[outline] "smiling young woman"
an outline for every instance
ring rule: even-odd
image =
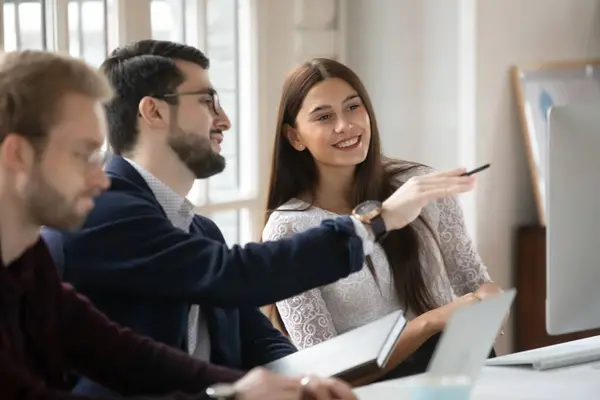
[[[401,230],[390,232],[377,244],[374,252],[366,260],[367,268],[333,284],[306,292],[267,308],[267,312],[274,324],[287,334],[298,348],[303,349],[380,318],[398,309],[403,309],[409,322],[391,359],[398,366],[411,355],[412,366],[404,368],[402,374],[419,373],[427,365],[439,333],[453,309],[477,301],[479,295],[498,291],[467,235],[460,206],[455,198],[450,197],[429,204],[415,221]],[[346,66],[333,60],[320,58],[305,63],[292,72],[284,84],[277,124],[263,240],[277,240],[317,225],[323,220],[342,214],[348,214],[358,204],[369,199],[383,200],[411,178],[434,173],[432,169],[417,163],[386,158],[381,151],[380,138],[374,111],[367,92],[359,78]]]

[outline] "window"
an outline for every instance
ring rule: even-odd
[[[253,63],[251,20],[251,9],[256,0],[156,0],[140,1],[118,0],[4,0],[3,19],[4,49],[8,51],[24,49],[45,49],[68,52],[72,55],[83,59],[94,66],[99,66],[112,48],[149,37],[186,43],[202,49],[211,60],[210,75],[225,110],[233,126],[225,135],[221,152],[228,162],[224,172],[207,180],[196,181],[188,196],[193,203],[198,205],[198,212],[214,219],[224,234],[229,245],[257,239],[251,235],[261,227],[251,225],[252,217],[263,211],[258,199],[257,180],[257,139],[255,74]]]
[[[97,67],[103,62],[107,55],[106,0],[69,0],[68,7],[68,23],[69,53],[74,56],[84,59],[89,63]]]
[[[4,0],[3,13],[4,51],[10,51],[28,49],[46,49],[45,33],[46,29],[44,14],[45,1],[41,0]]]
[[[219,94],[223,109],[228,113],[232,126],[230,130],[226,133],[222,148],[222,155],[227,159],[227,167],[223,174],[209,179],[208,184],[209,199],[215,202],[231,199],[235,199],[240,191],[239,133],[243,127],[239,124],[238,116],[240,111],[239,102],[240,93],[239,89],[240,81],[239,67],[238,8],[238,0],[209,0],[207,10],[207,44],[206,51],[211,60],[211,67],[210,72],[212,81]]]
[[[254,188],[252,176],[242,174],[244,170],[252,171],[253,159],[243,157],[241,149],[251,151],[252,146],[244,146],[254,135],[252,124],[247,122],[251,110],[240,106],[251,99],[250,81],[240,66],[250,67],[248,38],[250,34],[248,24],[249,17],[248,0],[208,0],[206,8],[206,52],[211,61],[210,73],[213,84],[219,93],[221,102],[231,121],[231,129],[223,134],[225,138],[222,147],[222,155],[227,159],[227,167],[223,173],[213,177],[204,183],[205,200],[207,210],[213,204],[235,202],[241,199],[252,199],[256,194],[251,192]],[[236,219],[225,220],[219,225],[222,229],[235,230],[229,226],[235,224],[236,240],[227,243],[243,243],[253,239],[245,228],[249,225],[250,214],[247,209],[238,209]]]
[[[5,51],[29,49],[47,49],[63,51],[67,51],[72,55],[83,59],[95,66],[99,66],[107,55],[106,0],[69,0],[67,9],[57,7],[62,2],[47,2],[43,0],[4,0],[4,16],[3,20],[4,42]],[[67,26],[52,26],[53,21],[67,21]],[[51,40],[56,36],[62,39]],[[66,35],[61,36],[63,29]]]
[[[238,228],[240,225],[240,219],[241,213],[239,209],[230,210],[215,212],[210,214],[206,216],[214,221],[220,229],[227,243],[230,244],[240,243],[240,229]]]
[[[150,13],[151,17],[151,21],[152,39],[165,40],[179,42],[184,42],[185,22],[185,0],[152,0]]]

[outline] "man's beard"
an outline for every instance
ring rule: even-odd
[[[225,158],[213,150],[209,139],[193,134],[188,134],[178,127],[174,127],[171,131],[168,140],[169,145],[179,158],[194,175],[196,179],[206,179],[221,172],[225,169],[226,163]]]
[[[75,201],[70,202],[57,190],[51,186],[43,176],[42,171],[37,171],[30,182],[27,186],[25,196],[25,201],[28,213],[32,224],[63,230],[73,230],[82,226],[89,213],[79,214],[76,211]]]

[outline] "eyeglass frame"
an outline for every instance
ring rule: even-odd
[[[61,146],[61,150],[66,150],[74,157],[83,162],[87,170],[92,170],[97,167],[105,165],[112,155],[112,152],[109,145],[107,148],[101,147],[89,152],[69,147]],[[13,133],[16,135],[27,141],[35,149],[44,143],[47,138],[41,135],[33,137],[18,133]]]
[[[152,97],[163,100],[167,101],[170,99],[174,99],[182,96],[205,95],[210,95],[212,102],[212,109],[213,113],[217,116],[219,115],[220,104],[220,100],[218,94],[216,90],[212,88],[203,89],[194,91],[180,92],[170,93],[159,95],[153,95]]]

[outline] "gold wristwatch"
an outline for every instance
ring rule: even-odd
[[[379,241],[387,232],[387,228],[381,215],[382,211],[382,204],[380,201],[370,200],[362,203],[355,207],[352,213],[352,215],[364,224],[369,225],[375,237],[375,241]]]

